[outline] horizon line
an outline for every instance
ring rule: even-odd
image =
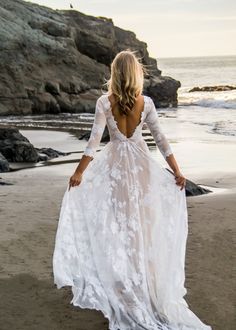
[[[236,54],[226,54],[222,55],[223,54],[219,55],[196,55],[180,56],[162,56],[154,57],[154,58],[159,59],[163,59],[180,58],[190,58],[207,57],[232,57],[236,56]],[[153,56],[148,55],[151,57]]]

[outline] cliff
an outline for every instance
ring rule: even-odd
[[[177,106],[177,90],[180,86],[179,82],[169,77],[163,77],[157,66],[156,59],[149,57],[146,43],[138,40],[133,32],[124,30],[115,26],[111,18],[89,16],[77,11],[60,11],[19,0],[1,0],[0,5],[0,115],[72,112],[93,112],[96,98],[101,95],[102,84],[109,78],[110,64],[116,53],[127,48],[138,51],[150,73],[145,77],[144,94],[151,96],[157,107]]]

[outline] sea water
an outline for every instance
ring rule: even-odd
[[[210,57],[197,57],[175,58],[163,58],[157,59],[158,66],[164,76],[171,76],[181,82],[181,87],[178,91],[178,99],[179,107],[175,112],[177,117],[181,116],[182,120],[186,120],[201,125],[205,125],[207,129],[213,133],[218,134],[236,136],[236,90],[205,92],[188,92],[194,87],[212,86],[225,85],[236,86],[236,56],[214,56]]]
[[[215,177],[217,182],[220,176],[229,175],[236,175],[236,90],[205,92],[189,92],[193,87],[214,86],[225,85],[236,86],[236,56],[217,56],[212,57],[164,58],[157,59],[158,67],[162,72],[162,76],[169,76],[181,82],[181,86],[178,91],[178,108],[158,109],[159,118],[165,133],[171,145],[177,160],[182,171],[192,179],[203,177]],[[165,162],[157,151],[153,153],[155,158],[165,166]]]

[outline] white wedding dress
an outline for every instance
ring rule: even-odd
[[[185,190],[176,185],[174,176],[158,163],[152,156],[142,135],[142,127],[145,122],[148,126],[158,147],[165,158],[172,152],[167,140],[161,130],[155,106],[151,98],[144,95],[144,107],[139,124],[130,139],[120,132],[112,112],[107,93],[97,99],[94,121],[90,137],[84,154],[94,157],[83,174],[81,185],[66,189],[62,202],[53,256],[53,267],[54,281],[58,289],[64,286],[72,286],[73,298],[71,304],[85,308],[100,310],[109,321],[109,330],[210,330],[211,327],[203,323],[189,308],[183,297],[186,293],[185,282],[185,253],[188,228]],[[96,153],[106,124],[110,135],[110,140],[100,151]]]

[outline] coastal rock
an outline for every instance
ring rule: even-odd
[[[0,172],[6,172],[10,171],[10,169],[9,164],[7,160],[2,154],[1,152],[0,155]]]
[[[0,128],[0,151],[3,156],[10,162],[37,162],[38,158],[38,154],[36,150],[26,137],[23,136],[18,130],[19,129],[8,127],[3,127],[5,128]]]
[[[100,95],[105,82],[110,77],[110,64],[117,52],[126,49],[136,50],[143,63],[149,71],[145,78],[144,93],[152,97],[157,107],[177,106],[177,93],[180,83],[169,77],[161,77],[161,72],[157,67],[157,61],[149,56],[146,43],[138,40],[133,32],[124,30],[115,26],[111,18],[89,16],[77,11],[55,10],[20,0],[1,0],[0,5],[0,115],[19,115],[68,112],[94,112],[96,99]]]
[[[56,81],[55,83],[51,81],[47,81],[45,84],[45,91],[51,94],[52,95],[60,95],[60,87],[58,83]]]
[[[56,114],[60,112],[60,107],[56,99],[51,94],[47,92],[41,93],[28,92],[28,95],[30,95],[30,98],[32,102],[32,106],[31,108],[32,114],[34,114],[41,113],[41,114],[45,113],[49,113]]]
[[[50,148],[35,148],[39,154],[38,161],[44,161],[59,157],[60,156],[65,156],[70,154],[71,153],[63,152]]]
[[[109,132],[107,127],[106,125],[101,139],[101,142],[106,142],[110,141],[110,137]],[[83,134],[79,137],[79,140],[85,139],[88,140],[90,138],[91,132],[90,130],[89,132],[87,132]]]
[[[185,189],[186,193],[186,196],[196,196],[209,193],[212,192],[211,190],[204,188],[187,179],[186,180],[186,185]]]
[[[189,92],[205,92],[220,91],[224,91],[235,90],[236,88],[236,86],[228,85],[219,85],[217,86],[207,86],[199,87],[195,87],[189,90]]]
[[[32,145],[28,139],[21,134],[17,128],[5,127],[0,128],[0,172],[5,172],[10,170],[9,163],[7,162],[31,162],[36,163],[40,161],[46,161],[61,156],[65,156],[71,154],[68,152],[63,152],[50,148],[36,148]]]
[[[204,188],[188,179],[186,179],[185,193],[187,197],[192,196],[196,196],[209,193],[212,192],[211,190]],[[166,168],[173,176],[174,174],[169,168]]]
[[[146,94],[152,97],[155,105],[157,108],[172,107],[176,107],[178,104],[177,91],[180,86],[181,86],[180,82],[170,77],[165,76],[167,77],[157,76],[159,77],[150,77],[150,79],[146,80],[145,83]]]

